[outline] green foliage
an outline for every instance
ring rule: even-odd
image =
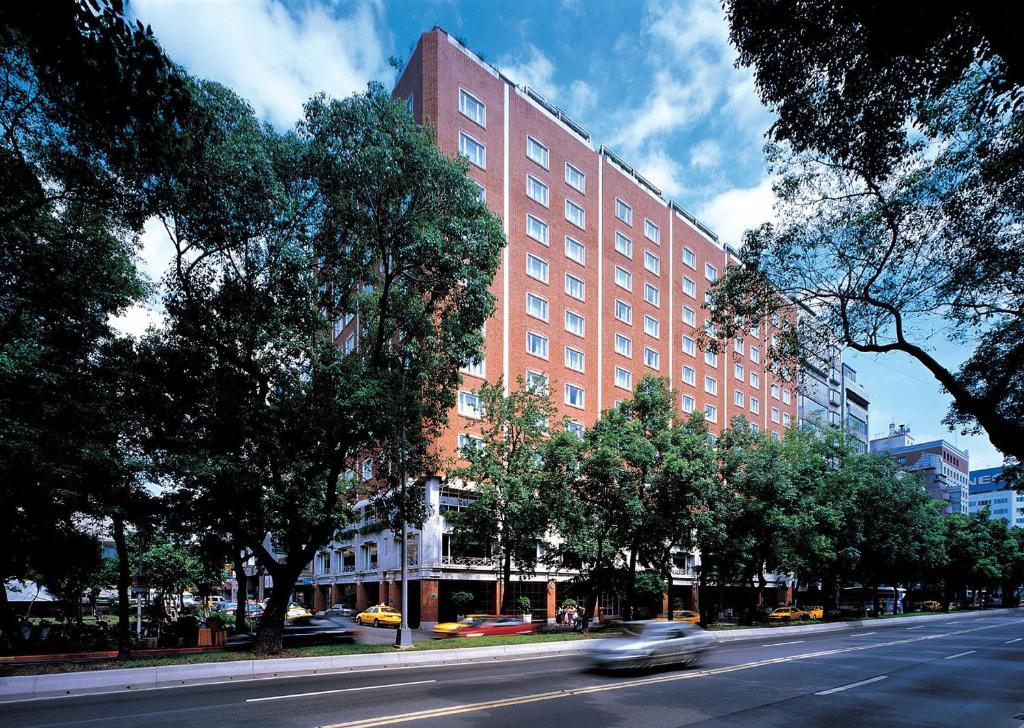
[[[456,591],[451,594],[450,598],[452,603],[455,607],[458,614],[463,615],[468,611],[471,604],[475,601],[475,597],[471,592],[463,591]]]
[[[524,614],[529,614],[532,610],[532,603],[529,597],[525,596],[521,596],[517,598],[516,603],[519,613]]]

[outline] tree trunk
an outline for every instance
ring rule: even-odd
[[[259,557],[261,564],[270,574],[273,580],[273,587],[257,627],[253,653],[260,655],[272,655],[281,652],[285,618],[292,588],[315,552],[315,548],[294,554],[288,554],[284,563],[275,560],[263,550],[264,556]]]
[[[129,588],[131,584],[131,569],[124,528],[124,521],[116,516],[113,520],[113,535],[118,565],[118,615],[117,636],[118,658],[122,659],[130,657],[130,615]]]
[[[235,618],[235,632],[240,634],[248,631],[246,619],[247,615],[248,583],[248,578],[245,571],[244,559],[239,548],[234,550],[233,564],[236,577],[236,590],[237,596]]]

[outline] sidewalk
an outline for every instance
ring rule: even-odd
[[[0,678],[0,703],[30,699],[129,691],[185,685],[230,682],[260,678],[284,677],[398,667],[444,665],[577,654],[587,649],[590,640],[573,641],[400,652],[279,659],[245,660],[217,663],[196,664],[8,677]],[[910,624],[939,619],[953,620],[986,614],[1003,614],[1019,611],[1015,609],[992,609],[982,612],[939,613],[888,620],[864,620],[785,627],[760,628],[714,632],[717,641],[726,642],[860,629],[885,623]]]

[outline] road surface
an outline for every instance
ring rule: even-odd
[[[633,728],[652,726],[885,726],[1024,727],[1024,609],[1016,613],[989,614],[910,625],[895,619],[855,631],[779,638],[722,645],[699,670],[665,670],[643,675],[608,675],[583,672],[575,659],[556,657],[467,665],[387,670],[252,681],[45,700],[0,705],[0,726],[176,726],[332,726],[358,728],[387,725],[443,728],[518,726],[626,726]]]

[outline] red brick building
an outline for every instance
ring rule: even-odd
[[[554,402],[582,428],[593,424],[601,411],[630,396],[631,388],[645,373],[669,377],[679,396],[679,412],[704,411],[714,432],[741,414],[763,430],[780,433],[796,422],[797,397],[786,384],[775,380],[764,365],[772,332],[765,321],[719,356],[701,351],[696,344],[707,315],[701,308],[708,286],[730,263],[731,252],[716,235],[605,147],[595,145],[588,132],[531,89],[519,87],[445,31],[436,28],[422,35],[393,92],[406,101],[418,121],[433,125],[441,150],[469,159],[469,176],[477,183],[488,206],[502,220],[508,243],[492,287],[497,299],[496,313],[485,325],[484,361],[464,372],[464,386],[439,448],[454,455],[460,438],[473,435],[474,391],[482,378],[515,386],[516,377],[547,379]],[[473,581],[443,549],[433,550],[426,525],[416,555],[423,622],[436,621],[446,581]],[[317,584],[358,583],[359,602],[384,594],[385,579],[377,568],[377,591],[369,579],[356,578],[360,569],[338,572],[328,553],[325,571],[318,571]],[[537,610],[551,612],[557,583],[571,575],[548,574],[536,585],[546,596]],[[443,507],[445,485],[435,483],[436,510]],[[438,568],[427,570],[425,563],[433,551]],[[319,603],[339,598],[340,592],[318,596]],[[339,342],[351,333],[354,322],[340,332]],[[483,569],[493,586],[494,570]]]

